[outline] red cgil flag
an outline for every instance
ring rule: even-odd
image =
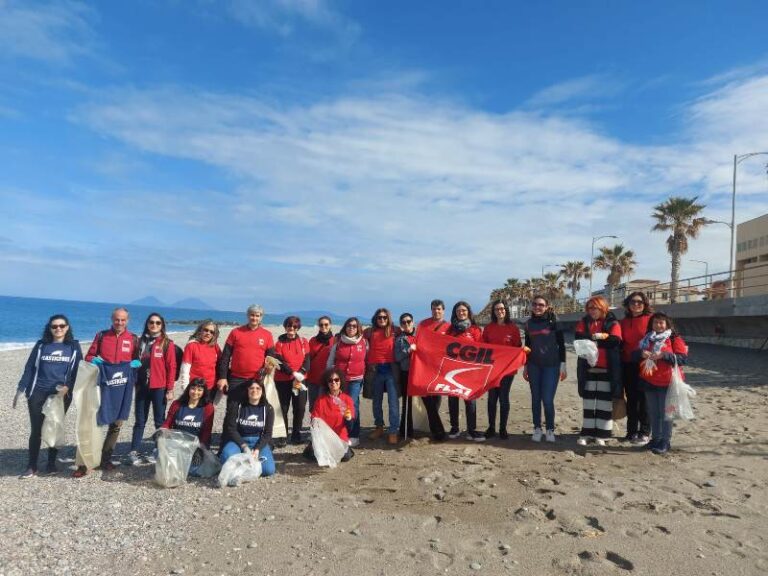
[[[489,389],[498,387],[502,377],[516,371],[525,364],[526,354],[522,348],[500,345],[472,342],[462,339],[436,333],[431,330],[422,330],[417,332],[416,341],[416,349],[411,356],[408,386],[408,393],[412,396],[441,395],[461,397],[466,400],[472,400],[481,396]]]

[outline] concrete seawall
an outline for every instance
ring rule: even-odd
[[[688,341],[698,342],[768,351],[768,294],[730,299],[725,299],[657,306],[656,310],[664,312],[673,318],[677,329]],[[559,315],[559,320],[566,330],[572,331],[584,312]],[[618,318],[623,318],[623,308],[613,309]]]

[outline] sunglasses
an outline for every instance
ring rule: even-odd
[[[377,320],[388,320],[388,317],[384,315],[381,315],[376,317]]]
[[[328,323],[321,323],[317,325],[320,327],[328,327],[331,325]]]
[[[630,304],[634,305],[641,304],[641,305],[645,303],[641,300],[637,299],[632,299],[634,300],[630,300]]]
[[[534,303],[533,302],[532,307],[545,307],[548,305],[544,303]]]
[[[413,322],[413,320],[411,319],[405,319],[401,321],[401,324],[412,324]]]
[[[162,323],[162,321],[155,320],[151,320],[146,323],[149,325],[161,325]]]
[[[215,334],[215,329],[202,328],[201,333],[214,334]]]
[[[300,327],[300,325],[298,324],[288,324],[287,323],[286,328],[290,328],[299,329]]]
[[[57,324],[53,325],[50,325],[51,330],[64,329],[67,327],[67,324]]]
[[[328,378],[328,383],[340,383],[341,381],[342,380],[338,377]]]

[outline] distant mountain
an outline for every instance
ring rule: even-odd
[[[298,311],[291,311],[283,313],[278,313],[274,315],[285,317],[291,315],[299,316],[302,320],[302,325],[308,325],[315,322],[320,316],[329,316],[334,323],[342,323],[347,317],[333,312],[316,310],[300,310]]]
[[[162,307],[166,305],[154,296],[146,296],[146,297],[135,300],[130,303],[134,305]]]
[[[169,306],[175,308],[191,309],[200,310],[213,310],[214,308],[202,301],[196,298],[188,298],[177,301]]]

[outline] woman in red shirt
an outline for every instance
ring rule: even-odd
[[[396,445],[398,441],[399,415],[398,392],[394,370],[394,342],[397,334],[393,325],[391,313],[385,308],[378,308],[372,318],[372,327],[364,331],[364,336],[368,341],[367,369],[374,372],[372,403],[375,429],[368,437],[372,439],[378,439],[384,435],[383,396],[386,390],[387,395],[389,424],[387,438],[388,445]]]
[[[308,397],[309,411],[311,412],[315,401],[321,392],[322,384],[322,375],[327,365],[329,356],[336,340],[331,329],[332,323],[331,318],[327,316],[321,316],[317,321],[318,333],[309,339],[309,345],[310,363],[306,381],[308,389]]]
[[[298,334],[301,327],[301,319],[296,316],[287,316],[282,324],[286,332],[279,336],[275,345],[274,349],[282,363],[274,377],[286,430],[288,429],[288,409],[292,406],[292,423],[291,442],[297,444],[301,442],[301,431],[307,399],[307,387],[303,384],[310,366],[309,342]]]
[[[345,443],[349,444],[349,432],[355,415],[353,399],[342,391],[345,383],[343,373],[339,370],[331,367],[322,374],[322,392],[315,402],[311,415],[313,419],[317,418],[325,422]],[[354,454],[352,448],[348,446],[346,454],[342,457],[341,461],[346,463]],[[314,454],[311,443],[304,451],[304,456],[314,460]]]
[[[575,328],[575,339],[587,339],[595,341],[598,349],[598,358],[595,366],[590,367],[585,359],[579,358],[577,367],[578,389],[583,401],[583,421],[581,433],[577,441],[578,445],[586,445],[591,439],[599,446],[605,446],[605,439],[612,437],[613,423],[613,399],[623,396],[620,374],[620,364],[621,328],[616,318],[609,310],[609,305],[603,297],[597,296],[589,299],[586,305],[587,315],[578,322]]]
[[[206,389],[210,396],[216,382],[216,368],[221,355],[221,349],[218,344],[219,329],[213,320],[205,320],[199,324],[187,343],[183,354],[179,380],[183,389],[187,388],[188,383],[197,378],[201,378],[205,381]]]
[[[666,396],[675,366],[682,366],[687,362],[688,348],[685,342],[674,330],[672,319],[664,313],[655,313],[650,318],[648,331],[633,354],[634,359],[640,363],[640,382],[644,389],[651,424],[652,438],[648,446],[654,454],[665,454],[671,449],[670,445],[673,423],[665,418]],[[649,361],[649,365],[644,364]]]
[[[639,368],[638,362],[634,361],[632,357],[640,342],[644,338],[650,327],[649,322],[653,311],[646,295],[639,291],[630,293],[623,303],[625,311],[624,317],[620,322],[622,333],[622,347],[621,351],[622,373],[622,381],[627,403],[627,428],[625,440],[641,446],[649,442],[650,426],[645,404],[645,396],[642,386],[638,380]]]
[[[518,324],[512,320],[506,303],[501,300],[497,300],[492,303],[491,314],[491,322],[483,329],[482,340],[487,343],[517,347],[523,347]],[[485,433],[486,438],[490,438],[496,435],[495,425],[497,404],[500,404],[499,434],[502,439],[506,439],[508,435],[506,427],[510,410],[509,396],[511,387],[516,371],[502,377],[499,387],[490,389],[488,393],[487,408],[489,425]]]
[[[453,306],[451,318],[451,326],[447,332],[447,335],[476,342],[482,342],[482,330],[476,325],[469,303],[460,300]],[[485,441],[485,436],[481,433],[476,431],[476,400],[464,400],[467,425],[467,436],[472,440],[479,442]],[[459,401],[457,397],[451,396],[448,401],[449,405],[450,429],[448,437],[454,439],[460,437],[459,424]]]

